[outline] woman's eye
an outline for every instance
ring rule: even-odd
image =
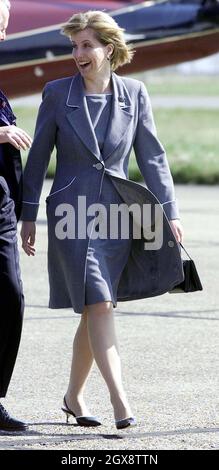
[[[88,43],[86,43],[81,47],[86,48],[88,48],[92,46]],[[78,46],[74,44],[72,44],[72,49],[73,51],[77,49]]]

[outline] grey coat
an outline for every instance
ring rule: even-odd
[[[164,293],[183,280],[182,266],[179,248],[168,221],[179,217],[174,192],[172,179],[164,150],[157,138],[149,98],[143,83],[133,79],[120,77],[112,72],[113,98],[111,114],[103,150],[101,155],[85,102],[82,78],[80,74],[48,83],[45,87],[36,125],[35,137],[24,172],[24,195],[22,219],[32,221],[36,220],[42,186],[52,151],[55,145],[57,152],[57,168],[52,188],[47,200],[48,234],[49,238],[48,257],[48,266],[50,286],[50,308],[72,307],[77,312],[82,312],[84,305],[86,257],[90,236],[60,239],[56,237],[55,231],[60,217],[57,212],[57,206],[61,204],[70,204],[74,207],[76,227],[80,217],[78,210],[78,196],[86,196],[87,205],[98,202],[104,174],[109,175],[116,189],[124,201],[129,205],[133,203],[151,204],[153,209],[158,202],[163,218],[163,243],[159,249],[145,249],[145,232],[138,240],[133,240],[129,258],[121,277],[117,294],[117,301],[137,299],[159,295]],[[138,164],[148,189],[128,179],[128,161],[133,146]],[[86,223],[91,222],[91,217],[87,216]]]

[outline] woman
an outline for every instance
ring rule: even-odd
[[[79,72],[75,76],[48,83],[45,88],[36,126],[35,136],[24,174],[24,195],[21,236],[24,250],[29,256],[34,255],[35,225],[41,188],[53,147],[57,148],[57,167],[53,186],[47,200],[48,233],[49,237],[48,264],[50,287],[50,308],[71,307],[82,316],[74,339],[72,364],[68,389],[64,399],[63,411],[68,415],[75,416],[78,424],[86,426],[102,424],[90,415],[83,398],[86,381],[95,360],[108,387],[117,429],[121,429],[136,424],[124,390],[121,374],[121,367],[114,325],[113,308],[118,300],[127,300],[157,295],[167,291],[183,279],[179,247],[177,241],[182,240],[182,230],[175,201],[173,184],[163,147],[157,140],[148,96],[143,84],[137,80],[119,77],[113,71],[132,59],[133,51],[126,45],[122,30],[108,14],[97,10],[73,15],[62,30],[70,38],[73,48],[73,57]],[[146,239],[141,235],[135,238],[134,233],[138,223],[128,228],[128,236],[123,236],[121,226],[118,234],[113,220],[105,219],[112,209],[123,203],[126,209],[121,220],[135,221],[129,211],[132,204],[137,203],[139,208],[148,203],[154,209],[159,201],[165,211],[163,219],[162,242],[157,248],[145,249]],[[149,189],[127,180],[128,159],[133,145],[140,170]],[[155,216],[151,223],[152,227],[159,217]],[[89,210],[84,210],[85,203]]]

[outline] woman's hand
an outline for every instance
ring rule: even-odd
[[[21,149],[25,150],[30,147],[32,143],[32,139],[31,138],[23,129],[19,128],[14,125],[7,125],[9,126],[4,126],[0,127],[0,143],[9,143],[19,150]]]
[[[35,254],[35,250],[34,246],[35,242],[36,226],[35,222],[27,221],[23,221],[22,224],[21,231],[20,236],[21,234],[22,243],[22,247],[25,252],[28,256],[34,256]]]
[[[177,241],[182,243],[184,234],[183,228],[179,220],[180,219],[172,219],[174,220],[170,220],[170,224],[174,234],[177,240]]]

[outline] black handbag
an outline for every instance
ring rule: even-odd
[[[180,293],[185,292],[183,293],[194,292],[199,290],[203,290],[203,288],[196,268],[195,264],[182,244],[180,242],[180,245],[185,252],[189,258],[189,260],[186,260],[182,259],[183,268],[184,274],[184,280],[179,284],[173,287],[173,289],[168,293]]]

